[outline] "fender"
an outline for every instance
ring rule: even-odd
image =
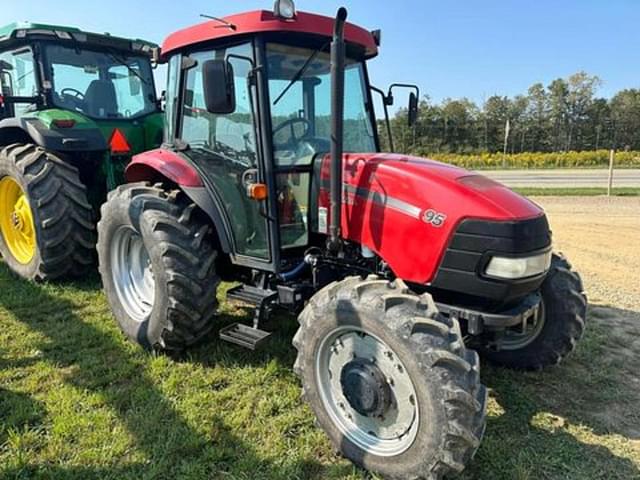
[[[161,148],[135,155],[125,170],[125,177],[128,182],[148,181],[153,182],[168,180],[178,185],[193,202],[206,212],[213,222],[221,246],[224,253],[228,254],[232,253],[230,240],[222,212],[215,198],[206,188],[200,175],[187,158],[179,153]]]
[[[49,150],[66,153],[94,151],[105,151],[109,149],[104,137],[100,130],[96,128],[70,129],[66,130],[62,129],[48,128],[37,118],[21,117],[12,117],[0,121],[0,140],[4,146],[13,143],[14,138],[23,141],[28,139],[33,143]],[[20,130],[24,135],[17,134]],[[4,142],[6,136],[8,143]]]

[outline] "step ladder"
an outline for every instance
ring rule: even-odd
[[[249,326],[241,323],[234,323],[220,330],[219,335],[222,340],[251,350],[255,350],[262,346],[271,336],[271,332],[262,331],[259,327],[261,322],[269,311],[271,304],[278,296],[277,292],[248,285],[241,285],[230,289],[227,293],[227,300],[242,303],[255,308],[253,326]]]
[[[267,290],[252,286],[243,284],[228,290],[226,297],[230,301],[240,302],[250,306],[258,307],[267,299],[272,298],[278,293],[271,290]]]

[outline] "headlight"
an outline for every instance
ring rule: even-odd
[[[521,258],[493,257],[490,261],[485,271],[486,275],[493,277],[508,279],[520,279],[539,275],[549,270],[552,256],[552,251],[534,256]]]

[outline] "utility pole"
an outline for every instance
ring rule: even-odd
[[[614,148],[610,150],[609,161],[609,170],[608,183],[607,196],[610,197],[612,193],[613,177],[615,152]]]
[[[609,163],[609,173],[607,194],[610,198],[612,192],[613,180],[613,172],[615,153],[616,148],[617,144],[617,132],[615,119],[611,121],[613,139],[612,137],[612,145],[610,150]]]
[[[508,141],[510,132],[510,120],[511,119],[507,118],[505,126],[504,151],[503,149],[503,168],[506,168],[506,158],[508,145]]]

